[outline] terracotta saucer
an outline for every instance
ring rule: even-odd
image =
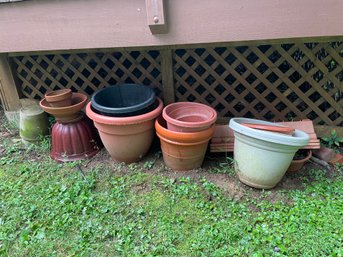
[[[40,105],[43,110],[48,113],[54,116],[57,121],[62,122],[67,122],[74,119],[78,117],[81,110],[86,104],[88,99],[86,95],[81,93],[73,93],[72,96],[72,105],[63,107],[53,107],[47,102],[45,98],[40,101]]]
[[[279,133],[288,135],[292,135],[295,130],[294,128],[282,126],[276,126],[260,124],[247,123],[243,123],[240,125],[243,125],[247,127],[260,130],[264,130],[266,131]]]

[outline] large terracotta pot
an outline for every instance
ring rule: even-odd
[[[201,167],[203,162],[209,141],[214,133],[215,127],[214,123],[211,127],[199,132],[189,132],[185,133],[172,131],[166,128],[166,124],[164,119],[161,117],[155,121],[155,126],[157,134],[160,139],[164,162],[170,169],[182,171],[185,170],[189,170]]]
[[[148,152],[154,137],[154,119],[161,114],[163,107],[162,99],[156,98],[158,105],[153,111],[141,115],[126,117],[115,117],[105,116],[94,112],[91,107],[91,102],[86,105],[86,113],[89,118],[93,120],[95,127],[98,129],[100,137],[107,151],[108,151],[112,158],[120,162],[131,163],[139,160]]]
[[[170,104],[164,108],[163,113],[163,117],[167,124],[167,129],[178,132],[195,132],[205,130],[210,127],[214,124],[217,118],[217,113],[213,108],[206,105],[200,103],[188,102],[179,102]]]

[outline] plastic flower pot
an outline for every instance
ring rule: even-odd
[[[148,152],[154,137],[155,132],[154,127],[154,119],[161,114],[163,107],[162,99],[156,98],[158,105],[153,111],[141,115],[126,117],[112,117],[99,114],[94,112],[91,107],[91,103],[88,103],[86,107],[86,114],[93,121],[96,128],[98,129],[100,137],[106,149],[114,160],[121,162],[130,163],[140,160]]]
[[[234,147],[234,153],[235,169],[238,177],[243,183],[256,188],[263,188],[265,189],[272,188],[281,180],[288,168],[297,150],[301,147],[307,145],[309,137],[306,133],[296,129],[292,136],[255,129],[244,126],[242,123],[250,123],[268,125],[277,125],[270,122],[244,118],[231,118],[229,125],[231,129],[233,129],[235,138]]]
[[[134,84],[125,84],[123,85],[117,85],[104,88],[94,93],[91,98],[92,106],[93,109],[100,114],[107,116],[118,117],[125,117],[138,115],[146,113],[152,111],[151,107],[154,103],[156,98],[155,94],[153,90],[147,86]]]
[[[56,120],[56,121],[63,122],[68,122],[69,120],[73,120],[79,117],[81,109],[85,106],[88,99],[87,96],[81,93],[72,93],[72,105],[64,107],[51,107],[45,98],[40,101],[40,105],[43,110],[48,113],[54,116]]]
[[[46,113],[37,105],[35,104],[30,106],[25,107],[20,110],[20,119],[19,123],[20,135],[21,138],[24,143],[35,143],[40,140],[42,136],[47,135],[49,131],[48,128],[48,121]]]
[[[61,90],[57,90],[49,92],[50,93],[45,94],[45,98],[51,107],[64,107],[72,105],[72,93],[71,89],[59,89]]]
[[[217,117],[217,113],[213,108],[203,104],[191,102],[179,102],[170,104],[164,108],[163,113],[163,117],[167,123],[167,129],[178,132],[196,132],[208,129],[210,127],[216,122]]]
[[[201,167],[203,162],[209,141],[214,134],[215,126],[214,124],[210,127],[202,131],[196,132],[180,132],[172,131],[166,128],[166,124],[164,119],[161,117],[155,121],[155,126],[157,135],[160,139],[163,157],[166,166],[174,170],[180,171],[189,170]]]
[[[56,122],[52,129],[52,135],[50,156],[53,159],[60,162],[73,161],[86,159],[90,158],[99,152],[101,145],[97,144],[100,142],[99,137],[95,128],[92,122],[81,111],[78,118],[71,120],[67,123]]]
[[[303,158],[296,158],[295,159],[296,155],[294,156],[293,160],[292,160],[290,165],[286,171],[290,173],[299,171],[304,165],[312,156],[312,151],[309,149],[306,150],[303,150],[306,154]],[[300,150],[297,152],[302,151],[302,150],[301,150]]]

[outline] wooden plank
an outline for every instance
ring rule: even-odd
[[[21,106],[18,93],[12,73],[8,60],[8,58],[6,54],[0,54],[0,95],[1,101],[3,106],[6,111],[17,111],[19,110]]]
[[[164,0],[146,0],[146,6],[148,25],[152,34],[162,34],[167,33],[167,27],[165,11]]]
[[[145,0],[101,0],[71,0],[67,1],[53,0],[35,0],[0,5],[0,52],[16,52],[85,49],[124,48],[130,47],[199,44],[218,42],[233,42],[288,39],[300,38],[337,37],[343,35],[342,17],[343,1],[339,0],[304,0],[300,1],[294,0],[283,1],[267,0],[247,0],[237,1],[217,0],[212,2],[201,0],[174,0],[168,2],[168,33],[152,35],[147,23]]]
[[[164,102],[166,105],[175,102],[174,82],[173,71],[173,64],[172,51],[170,50],[163,50],[160,52],[161,58],[161,64],[162,84],[163,90]]]

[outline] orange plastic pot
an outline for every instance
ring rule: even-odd
[[[189,132],[185,133],[172,131],[166,128],[165,120],[160,116],[155,122],[155,127],[157,135],[160,139],[163,156],[164,161],[167,167],[171,168],[171,169],[180,171],[189,170],[201,167],[203,162],[209,141],[214,133],[215,127],[214,123],[211,127],[199,132]]]
[[[98,129],[100,137],[106,149],[114,160],[121,162],[130,163],[138,161],[148,152],[154,137],[155,132],[154,127],[154,119],[161,114],[163,107],[162,99],[156,98],[158,105],[153,111],[141,115],[126,117],[115,117],[105,116],[94,112],[91,107],[91,102],[86,105],[86,115],[93,121],[96,128]]]
[[[170,104],[164,108],[163,113],[163,117],[167,124],[167,129],[178,132],[196,132],[208,129],[210,127],[214,124],[217,118],[217,113],[213,108],[206,105],[200,103],[188,102],[179,102]]]

